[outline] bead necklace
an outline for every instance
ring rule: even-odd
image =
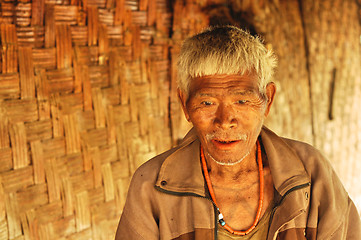
[[[241,236],[248,234],[255,228],[259,221],[263,204],[264,188],[264,178],[263,169],[262,156],[261,149],[259,141],[257,141],[257,157],[259,170],[260,182],[260,190],[259,203],[256,216],[252,226],[248,229],[244,231],[234,230],[224,221],[223,216],[219,209],[218,205],[216,201],[214,192],[211,181],[209,176],[204,154],[203,148],[201,146],[201,156],[202,166],[205,178],[209,191],[210,194],[213,201],[216,206],[219,213],[218,217],[220,225],[222,226],[231,233],[237,235],[243,235]]]

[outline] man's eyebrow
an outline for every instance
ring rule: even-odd
[[[205,97],[210,96],[214,96],[217,94],[208,93],[210,92],[198,92],[197,91],[196,96]]]
[[[242,96],[255,93],[255,90],[247,89],[249,90],[240,90],[232,91],[231,94],[238,95],[242,95]]]

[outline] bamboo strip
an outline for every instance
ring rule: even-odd
[[[88,42],[88,28],[85,26],[71,26],[71,36],[73,44],[77,46],[86,46]]]
[[[51,239],[54,235],[54,234],[51,227],[51,223],[43,223],[45,224],[40,224],[39,227],[39,239]]]
[[[78,7],[76,6],[66,5],[68,6],[62,5],[55,5],[54,8],[54,14],[55,20],[58,24],[75,25],[77,22],[78,11]]]
[[[105,126],[105,114],[102,101],[102,93],[100,89],[98,88],[93,88],[92,91],[92,96],[94,111],[95,116],[95,120],[96,128],[104,128]]]
[[[125,6],[127,10],[133,11],[137,11],[139,8],[139,4],[137,0],[125,0]]]
[[[38,26],[30,27],[24,26],[26,27],[17,27],[17,32],[18,44],[19,46],[37,48],[41,48],[44,46],[45,32],[45,28],[42,26]]]
[[[83,160],[84,171],[87,172],[92,170],[92,161],[91,154],[92,148],[88,145],[86,141],[83,141],[83,137],[81,142],[82,146]]]
[[[91,223],[91,217],[90,210],[88,193],[86,191],[79,193],[76,196],[76,203],[75,207],[76,219],[76,228],[77,232],[79,232],[90,227]]]
[[[89,77],[91,84],[92,88],[102,88],[109,87],[110,83],[109,82],[109,69],[107,65],[96,65],[98,66],[93,66],[89,67]]]
[[[19,47],[19,69],[20,77],[21,93],[21,97],[22,99],[35,98],[35,87],[34,74],[34,70],[32,58],[32,49],[29,47]]]
[[[126,67],[124,62],[121,62],[119,67],[120,71],[120,83],[121,95],[120,93],[121,99],[121,104],[123,104],[124,105],[129,103],[130,99],[130,87],[126,77]]]
[[[106,121],[108,134],[107,133],[108,138],[107,140],[108,144],[113,144],[116,142],[115,125],[113,111],[113,106],[111,105],[107,105],[106,117]]]
[[[0,220],[0,239],[7,239],[9,235],[8,230],[8,224],[6,220]]]
[[[72,52],[71,35],[70,28],[68,25],[60,24],[56,26],[56,40],[57,60],[57,67],[58,69],[67,68],[71,67],[72,61]]]
[[[93,238],[92,231],[91,229],[86,229],[86,230],[76,233],[73,234],[68,236],[67,239],[68,240],[88,240]]]
[[[0,236],[2,236],[1,232],[5,232],[3,228],[3,224],[2,221],[6,220],[6,208],[5,203],[6,199],[5,198],[5,193],[2,184],[1,177],[0,179]],[[7,228],[7,223],[6,226]]]
[[[99,188],[102,187],[102,182],[101,165],[101,156],[99,153],[99,149],[98,147],[94,147],[92,150],[91,155],[92,163],[93,167],[94,183],[95,188]]]
[[[32,54],[33,64],[35,68],[42,69],[52,69],[56,68],[56,48],[46,48],[38,49],[34,48],[33,50],[32,48]]]
[[[137,122],[138,118],[138,114],[139,112],[137,102],[135,88],[136,88],[134,84],[133,83],[130,87],[130,93],[129,97],[130,101],[130,111],[131,121],[133,122]]]
[[[34,170],[34,180],[35,184],[45,183],[45,171],[44,166],[43,149],[42,145],[39,139],[35,141],[32,141],[30,144],[32,157],[32,161]]]
[[[99,23],[109,26],[113,25],[114,21],[114,10],[112,9],[103,9],[99,8],[98,10],[99,18]]]
[[[51,225],[53,232],[53,236],[51,237],[58,239],[68,239],[68,236],[75,232],[76,232],[75,223],[75,219],[72,215],[71,217],[65,217],[53,222]]]
[[[106,3],[106,8],[109,9],[113,9],[115,6],[115,0],[107,0]]]
[[[82,91],[82,79],[81,66],[78,64],[77,59],[75,53],[75,48],[74,51],[74,59],[73,63],[74,75],[74,93],[81,93]]]
[[[101,170],[103,178],[104,184],[105,201],[107,202],[113,200],[114,200],[115,196],[114,188],[114,184],[113,179],[111,167],[110,163],[105,164],[101,165]]]
[[[3,73],[12,73],[17,72],[18,63],[17,60],[17,53],[16,55],[17,47],[17,39],[15,25],[11,24],[1,24],[1,41],[3,46],[2,53],[2,69]]]
[[[21,26],[29,26],[31,22],[31,3],[24,3],[20,2],[16,5],[15,9],[16,13],[16,25]]]
[[[19,74],[17,73],[12,73],[10,74],[0,74],[0,98],[9,99],[14,98],[12,99],[19,98],[20,94]]]
[[[80,141],[80,137],[78,128],[78,124],[77,122],[74,114],[70,114],[72,115],[63,115],[64,130],[65,136],[66,149],[66,153],[69,154],[76,153],[81,151]]]
[[[109,45],[112,46],[119,46],[123,44],[123,29],[121,25],[117,26],[107,26],[107,33],[109,40]]]
[[[107,33],[107,28],[105,25],[101,24],[99,28],[99,63],[100,65],[104,65],[108,62],[109,56],[109,41]]]
[[[46,175],[46,179],[48,190],[49,201],[50,203],[61,200],[60,184],[59,179],[59,178],[56,167],[54,165],[55,158],[48,158],[44,160],[44,167]]]
[[[63,137],[56,137],[58,138],[54,138],[47,140],[42,140],[43,148],[44,159],[47,159],[61,157],[65,155],[65,141]]]
[[[17,190],[23,189],[30,186],[34,184],[32,167],[31,166],[27,166],[27,167],[22,168],[7,172],[1,173],[0,174],[1,181],[3,185],[3,189],[5,193],[9,193],[19,191]]]
[[[12,147],[13,151],[13,165],[14,169],[17,169],[22,168],[29,165],[30,163],[29,156],[28,158],[27,144],[26,131],[25,126],[23,122],[17,122],[19,123],[12,124],[9,130],[9,133]]]
[[[139,10],[142,11],[147,11],[148,9],[149,0],[139,0]]]
[[[110,52],[109,61],[109,77],[110,87],[114,87],[119,85],[120,71],[118,68],[119,64],[119,57],[115,50],[113,48]]]
[[[39,239],[38,227],[38,221],[37,216],[34,209],[32,209],[26,212],[26,221],[29,227],[29,239]]]
[[[59,105],[60,110],[61,108],[61,113],[65,115],[70,114],[76,113],[83,110],[83,97],[81,93],[74,93],[72,94],[61,95],[58,97]]]
[[[39,120],[51,119],[50,112],[49,91],[49,86],[46,78],[46,74],[44,69],[39,70],[41,71],[37,71],[35,78],[35,84],[36,88],[39,113]]]
[[[12,149],[10,148],[0,148],[0,172],[4,172],[12,169],[13,168],[12,153]],[[1,216],[1,211],[0,214],[0,220],[2,219]],[[0,205],[1,205],[1,201],[0,200]],[[0,198],[1,200],[1,196]],[[0,207],[1,210],[1,206]]]
[[[127,188],[126,184],[124,179],[121,178],[115,181],[115,195],[116,205],[118,209],[123,209],[123,208],[125,204]]]
[[[98,128],[96,129],[95,129],[85,132],[81,137],[84,143],[91,148],[96,147],[105,146],[107,143],[107,130],[104,128]]]
[[[123,23],[124,29],[124,45],[126,46],[130,46],[132,42],[132,35],[130,29],[131,31],[132,15],[132,11],[128,9],[127,9],[124,14],[125,14],[124,21],[124,25]]]
[[[62,197],[63,205],[63,213],[64,217],[68,217],[73,216],[74,208],[73,199],[73,195],[71,182],[68,178],[64,178],[62,179],[63,193]]]
[[[37,121],[33,122],[25,123],[25,125],[27,141],[30,142],[37,140],[48,139],[52,138],[52,127],[50,118],[45,120]]]
[[[143,26],[147,26],[147,15],[148,15],[146,11],[133,11],[132,14],[132,25]]]
[[[118,0],[116,1],[115,2],[115,12],[114,21],[114,25],[122,25],[124,23],[126,7],[125,9],[125,0]]]
[[[140,58],[142,51],[142,47],[140,37],[140,27],[138,26],[134,26],[131,28],[132,34],[132,41],[133,39],[132,46],[133,56],[133,60],[136,60]]]
[[[150,0],[149,2],[147,18],[147,25],[150,26],[154,26],[155,22],[156,22],[156,14],[157,8],[156,1],[154,0]]]
[[[63,136],[64,129],[59,107],[59,101],[56,101],[55,97],[51,99],[50,106],[50,111],[52,118],[51,117],[53,129],[53,137],[59,137]]]
[[[97,7],[93,6],[88,6],[87,11],[88,9],[88,46],[92,46],[97,45],[98,37],[98,28],[99,22],[98,11]]]
[[[93,109],[92,102],[93,102],[92,95],[90,79],[89,74],[89,70],[87,66],[83,66],[81,70],[82,81],[83,91],[83,96],[84,110],[87,111],[88,111]]]
[[[44,224],[55,221],[63,217],[62,204],[62,202],[60,201],[53,201],[55,202],[45,204],[35,209],[34,215],[36,216],[39,225],[40,224]]]
[[[2,15],[0,19],[2,24],[12,24],[14,23],[14,19],[15,7],[13,3],[11,2],[7,2],[3,1],[1,4]]]
[[[33,186],[27,188],[20,191],[16,192],[16,198],[19,203],[21,203],[22,204],[18,206],[20,212],[25,212],[29,210],[38,208],[39,207],[48,203],[48,201],[47,184],[43,183],[41,184],[37,184]]]
[[[15,193],[10,193],[5,195],[5,203],[7,215],[8,229],[9,239],[14,239],[22,235],[22,232],[20,218],[18,210],[19,208]]]
[[[45,0],[32,0],[32,8],[31,21],[31,25],[33,26],[38,25],[43,26],[44,18],[45,4]]]
[[[47,78],[47,84],[49,88],[49,92],[50,94],[55,93],[70,93],[74,91],[74,78],[72,68],[64,68],[66,69],[50,70],[46,72]]]
[[[101,157],[101,164],[111,163],[115,162],[119,160],[118,155],[117,147],[116,143],[113,144],[99,147],[99,153]]]
[[[55,14],[54,5],[52,4],[46,4],[45,9],[45,47],[47,48],[51,48],[55,47],[55,38],[56,40],[55,33]]]

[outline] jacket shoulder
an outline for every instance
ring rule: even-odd
[[[152,181],[154,185],[157,178],[160,169],[164,161],[174,152],[178,149],[178,147],[174,147],[174,148],[168,150],[150,159],[137,168],[133,175],[132,180],[133,181],[135,181],[140,178],[144,181]]]
[[[304,165],[306,171],[309,175],[311,179],[311,197],[308,227],[314,227],[318,229],[318,238],[334,236],[332,239],[343,239],[345,238],[340,236],[360,236],[360,220],[354,205],[343,185],[333,168],[331,163],[326,159],[318,149],[306,143],[294,140],[283,138],[284,142],[290,146],[296,153]],[[349,239],[355,239],[357,238],[350,237]]]

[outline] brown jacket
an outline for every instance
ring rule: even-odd
[[[154,240],[158,239],[167,240],[173,239],[180,240],[208,240],[217,239],[217,225],[214,205],[209,198],[202,173],[199,157],[199,142],[193,130],[187,135],[179,146],[164,153],[143,164],[134,174],[129,190],[127,199],[117,231],[116,240],[124,239],[129,240]],[[354,205],[331,166],[317,150],[307,144],[279,137],[265,127],[261,133],[262,142],[267,155],[276,192],[276,206],[272,212],[267,239],[319,239],[338,239],[357,240],[361,239],[361,230],[360,218]]]

